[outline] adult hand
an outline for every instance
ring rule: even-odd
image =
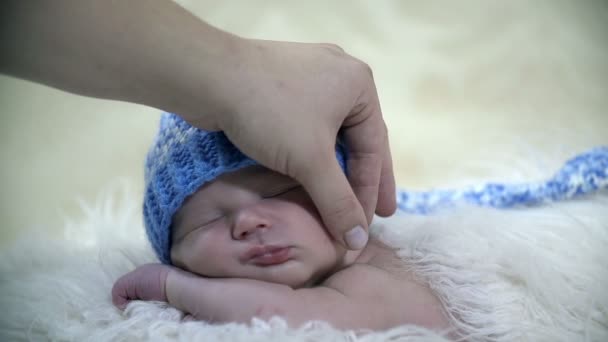
[[[352,57],[335,45],[294,43],[256,40],[244,40],[237,52],[237,61],[231,72],[223,75],[226,79],[236,81],[226,87],[226,101],[231,104],[221,114],[211,118],[239,149],[263,165],[292,177],[301,183],[314,201],[330,233],[338,240],[351,249],[362,249],[367,241],[367,228],[374,214],[389,216],[395,211],[395,186],[386,126],[383,119],[371,70],[366,64]],[[334,147],[339,129],[343,133],[348,151],[348,181],[336,160]],[[209,116],[200,119],[196,116],[185,117],[192,125],[208,126]]]
[[[171,1],[153,0],[109,1],[74,1],[66,0],[22,1],[12,0],[3,8],[6,15],[0,35],[0,72],[37,82],[82,95],[139,103],[182,115],[188,122],[205,129],[222,129],[241,150],[264,165],[297,179],[310,194],[331,234],[352,249],[363,248],[367,239],[366,230],[374,212],[384,217],[395,212],[395,188],[387,134],[370,68],[335,45],[291,43],[243,39],[212,27]],[[349,152],[347,181],[335,159],[334,148],[336,135],[342,129]]]

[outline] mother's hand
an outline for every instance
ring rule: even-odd
[[[367,241],[366,229],[374,213],[387,217],[395,211],[395,186],[387,134],[370,68],[335,45],[293,43],[243,39],[208,25],[172,1],[48,1],[10,1],[5,11],[7,15],[0,34],[0,46],[4,49],[0,61],[0,72],[83,95],[139,103],[177,113],[196,126],[206,129],[222,129],[240,149],[263,165],[297,179],[310,194],[329,230],[335,238],[353,249],[361,249]],[[334,146],[338,130],[343,131],[349,151],[347,180],[335,159]]]
[[[228,85],[219,85],[217,89],[226,89],[227,95],[216,94],[220,99],[224,97],[229,104],[223,114],[212,118],[216,124],[240,150],[267,167],[290,176],[301,183],[314,201],[330,233],[339,241],[351,249],[362,249],[367,241],[367,228],[374,214],[389,216],[395,211],[395,185],[387,131],[382,115],[372,73],[368,65],[349,55],[336,45],[296,43],[255,40],[241,40],[231,71],[225,70],[222,77]],[[343,133],[348,151],[348,180],[336,160],[334,147],[339,129]],[[194,125],[205,126],[209,119],[208,114],[199,125],[197,117],[185,117]]]

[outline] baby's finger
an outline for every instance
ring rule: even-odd
[[[123,277],[116,281],[112,288],[111,294],[112,296],[112,302],[114,306],[121,310],[124,310],[130,301],[130,299],[127,292],[127,288],[125,286]]]

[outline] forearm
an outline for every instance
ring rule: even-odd
[[[195,111],[216,112],[224,110],[221,103],[214,100],[218,79],[223,78],[222,71],[234,69],[236,61],[231,59],[242,40],[208,25],[173,2],[164,0],[98,1],[46,0],[42,1],[15,0],[3,3],[0,37],[2,52],[0,59],[0,72],[41,83],[81,95],[139,103],[188,115]],[[193,105],[193,98],[200,102]]]
[[[199,320],[218,322],[235,322],[248,323],[255,317],[267,320],[274,316],[280,316],[292,327],[297,327],[308,321],[324,321],[339,329],[387,329],[401,324],[400,315],[393,312],[395,308],[388,303],[383,302],[375,297],[363,298],[350,296],[331,288],[323,286],[311,288],[293,289],[284,285],[248,279],[222,278],[214,279],[202,278],[180,270],[169,274],[166,285],[167,301],[172,305]]]
[[[197,319],[218,322],[240,322],[247,323],[254,317],[266,319],[276,315],[284,317],[292,324],[299,324],[302,320],[301,313],[293,309],[297,308],[303,311],[306,309],[300,301],[299,295],[296,290],[284,285],[247,279],[225,278],[203,278],[181,271],[171,272],[167,279],[166,290],[168,302],[173,306],[193,316]]]

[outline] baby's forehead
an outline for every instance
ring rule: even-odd
[[[295,180],[287,176],[264,167],[263,166],[255,165],[232,172],[221,175],[213,181],[208,184],[211,185],[221,183],[227,185],[241,186],[244,187],[271,186],[276,184],[295,183]]]
[[[218,207],[229,206],[228,203],[239,202],[239,196],[246,192],[254,192],[262,195],[267,194],[271,194],[286,187],[296,185],[296,181],[289,177],[261,166],[252,166],[242,169],[221,175],[214,180],[205,184],[192,194],[185,199],[172,218],[172,234],[176,234],[180,227],[184,224],[192,220],[196,220],[198,216],[205,217],[216,212]]]

